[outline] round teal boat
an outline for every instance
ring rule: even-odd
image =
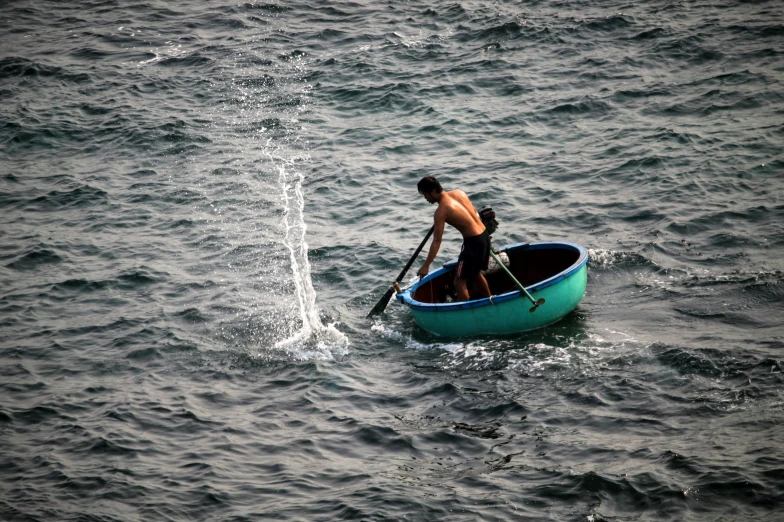
[[[491,334],[511,334],[537,329],[556,322],[576,308],[586,291],[588,252],[577,244],[563,242],[513,243],[497,250],[497,254],[506,253],[509,260],[509,269],[536,301],[543,297],[546,302],[531,312],[532,304],[507,273],[502,270],[486,275],[492,297],[459,302],[449,302],[454,293],[453,283],[456,261],[451,262],[405,288],[396,297],[400,302],[409,307],[416,322],[420,327],[438,336],[457,337]]]

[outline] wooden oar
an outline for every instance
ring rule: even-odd
[[[491,248],[490,253],[497,263],[512,279],[515,283],[520,289],[530,300],[534,306],[530,308],[529,312],[535,312],[540,305],[545,303],[545,298],[540,298],[539,300],[535,300],[531,295],[525,288],[506,267],[502,261],[495,253]]]
[[[434,231],[434,226],[430,228],[430,229],[424,239],[417,248],[413,255],[400,273],[397,278],[378,303],[374,307],[368,315],[369,317],[383,313],[388,303],[396,290],[399,292],[400,288],[399,284],[402,280],[409,269],[420,253],[426,243]]]

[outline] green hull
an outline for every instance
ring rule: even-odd
[[[398,295],[398,300],[408,306],[417,324],[426,331],[442,337],[460,337],[493,334],[510,334],[524,332],[544,327],[558,321],[575,309],[585,294],[587,283],[587,252],[581,246],[568,243],[538,243],[530,245],[525,244],[508,247],[511,256],[514,251],[534,254],[538,252],[571,252],[576,261],[539,283],[525,285],[534,300],[545,299],[544,303],[531,312],[532,301],[518,290],[494,296],[492,300],[484,299],[459,303],[426,303],[413,298],[418,287],[427,285],[429,280],[441,276],[442,280],[450,277],[450,267],[446,266]]]

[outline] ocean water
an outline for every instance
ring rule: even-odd
[[[392,1],[161,2],[9,0],[0,5],[0,519],[6,521],[298,520],[775,521],[784,519],[784,50],[784,4],[777,1]],[[465,189],[476,205],[493,205],[501,222],[495,244],[548,240],[577,242],[590,250],[588,291],[578,309],[554,326],[517,336],[441,339],[419,330],[407,310],[394,301],[379,319],[365,318],[430,228],[432,209],[417,193],[415,184],[424,175],[436,175],[447,188]],[[449,229],[436,265],[457,256],[460,236]]]

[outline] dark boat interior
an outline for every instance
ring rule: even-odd
[[[578,260],[580,255],[577,250],[562,248],[536,248],[521,247],[506,251],[510,264],[509,269],[520,282],[526,287],[547,279],[559,273],[568,268]],[[456,300],[456,293],[454,287],[454,266],[451,270],[433,279],[419,287],[412,296],[415,301],[426,303],[443,303]],[[511,291],[517,288],[514,282],[504,270],[500,269],[495,272],[486,276],[492,295],[500,295]],[[481,297],[473,295],[472,284],[469,280],[468,289],[472,299]]]

